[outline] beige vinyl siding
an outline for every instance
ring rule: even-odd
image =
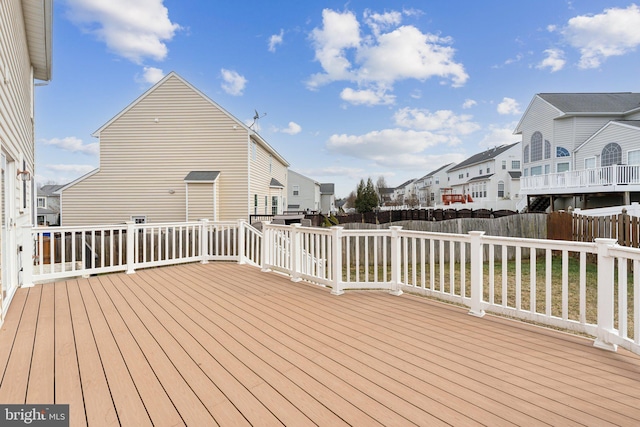
[[[215,200],[214,193],[214,183],[188,183],[188,216],[187,220],[191,221],[203,219],[214,220],[214,204]]]
[[[281,196],[286,198],[287,174],[288,166],[282,163],[277,156],[269,152],[262,144],[256,143],[256,159],[250,158],[250,171],[251,171],[249,196],[250,202],[250,213],[253,214],[254,210],[254,195],[258,194],[258,214],[271,214],[271,196],[277,194],[270,187],[271,178],[274,178],[286,187],[280,192]],[[267,196],[267,203],[265,207],[265,196]]]
[[[132,214],[146,214],[148,222],[186,221],[186,184],[183,179],[191,171],[219,171],[218,183],[220,196],[218,220],[235,220],[247,217],[247,150],[248,132],[243,126],[176,76],[171,77],[137,101],[100,131],[100,171],[86,179],[80,181],[64,190],[62,198],[62,225],[118,223],[128,220]]]
[[[614,124],[610,124],[586,144],[577,151],[576,156],[576,163],[577,169],[584,169],[584,159],[587,158],[601,155],[602,150],[605,145],[611,142],[617,143],[621,146],[622,152],[622,163],[627,163],[627,153],[632,150],[640,149],[637,142],[640,137],[640,129]],[[599,159],[596,167],[600,167]]]

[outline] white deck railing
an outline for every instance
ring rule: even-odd
[[[32,255],[32,259],[23,259],[23,284],[27,286],[36,282],[121,271],[133,273],[136,269],[200,261],[204,263],[214,260],[230,260],[257,265],[261,265],[259,245],[261,233],[244,221],[211,223],[206,220],[182,223],[138,224],[131,222],[121,225],[74,227],[27,227],[32,232],[23,234],[28,237],[24,243],[24,256]]]
[[[522,177],[520,181],[521,186],[521,190],[541,190],[584,189],[600,187],[607,187],[615,189],[616,185],[640,185],[640,165],[615,165],[611,166],[581,170],[577,170],[551,174]]]
[[[341,227],[322,228],[265,224],[261,233],[243,221],[213,223],[199,221],[187,223],[77,227],[33,228],[24,244],[23,279],[25,285],[48,280],[118,271],[133,273],[139,268],[191,262],[206,262],[214,260],[231,260],[285,273],[294,281],[304,280],[332,288],[332,294],[339,295],[350,289],[384,289],[397,296],[405,290],[468,306],[470,314],[481,316],[487,311],[583,333],[596,337],[595,346],[612,350],[619,346],[640,354],[640,249],[619,247],[613,239],[598,239],[591,243],[486,236],[478,231],[462,234],[434,233],[404,230],[400,227],[376,230],[346,230]],[[31,261],[28,254],[36,255]]]
[[[595,345],[613,351],[619,345],[640,355],[640,249],[619,247],[613,239],[598,239],[592,243],[486,236],[481,231],[462,234],[433,233],[403,230],[400,226],[382,230],[346,230],[341,227],[325,229],[276,225],[266,225],[264,231],[264,270],[272,269],[289,274],[293,281],[303,279],[331,287],[333,294],[339,295],[348,289],[385,289],[396,295],[406,291],[421,294],[468,306],[472,315],[481,316],[487,311],[587,334],[596,338]]]

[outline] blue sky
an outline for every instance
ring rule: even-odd
[[[92,134],[167,73],[175,71],[240,120],[250,124],[256,111],[260,112],[259,133],[291,164],[290,168],[320,182],[335,182],[337,197],[346,197],[362,178],[383,176],[391,187],[452,162],[458,162],[484,149],[520,140],[511,133],[534,95],[541,92],[638,92],[640,83],[640,6],[627,1],[598,0],[449,1],[445,2],[403,1],[244,1],[240,2],[163,0],[59,0],[54,1],[53,80],[36,91],[36,181],[64,184],[99,166],[99,146]]]

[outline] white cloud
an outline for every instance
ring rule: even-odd
[[[561,32],[567,42],[573,47],[579,50],[581,55],[579,67],[585,69],[599,67],[608,57],[624,55],[634,51],[640,43],[640,9],[636,4],[632,4],[625,9],[617,8],[605,9],[602,14],[592,15],[582,15],[571,18]]]
[[[57,172],[61,172],[78,174],[83,175],[96,169],[96,166],[90,165],[65,164],[64,164],[47,164],[43,166],[49,170]]]
[[[477,103],[475,100],[471,99],[466,99],[463,104],[462,107],[463,109],[467,109],[472,108],[472,107],[477,105]]]
[[[295,135],[301,132],[302,129],[300,125],[292,121],[288,123],[288,127],[283,129],[277,129],[276,131],[291,135]]]
[[[468,135],[480,129],[479,125],[472,121],[472,115],[457,115],[449,110],[439,110],[433,113],[428,110],[422,109],[416,109],[404,108],[397,111],[394,116],[396,124],[403,127],[423,131],[430,131],[446,137],[449,144],[456,144],[460,142],[459,136]]]
[[[506,97],[504,97],[502,102],[497,106],[497,112],[502,115],[510,115],[521,114],[518,102],[514,99]]]
[[[326,177],[338,177],[342,178],[347,177],[353,179],[360,179],[365,172],[362,168],[357,168],[337,166],[332,166],[328,167],[313,169],[305,169],[300,171],[307,176]]]
[[[549,68],[551,72],[555,72],[563,69],[566,63],[564,56],[564,52],[559,49],[548,49],[543,52],[546,54],[546,58],[535,67],[539,69]]]
[[[235,71],[225,69],[221,69],[221,78],[224,80],[221,86],[225,92],[231,95],[237,96],[242,94],[245,87],[247,83],[247,79]]]
[[[279,34],[275,34],[270,36],[268,49],[271,53],[276,51],[276,46],[277,46],[283,43],[283,39],[284,31],[285,30],[281,29]]]
[[[518,123],[511,123],[507,125],[500,126],[493,125],[489,127],[488,132],[478,144],[482,147],[487,148],[509,144],[517,143],[521,136],[514,135],[513,131],[516,127]]]
[[[163,5],[163,0],[111,0],[107,1],[91,0],[67,0],[68,9],[67,14],[70,20],[87,32],[93,34],[107,45],[108,49],[116,54],[140,65],[145,58],[161,61],[165,59],[168,52],[166,42],[171,41],[180,26],[169,19],[167,8]]]
[[[156,83],[164,77],[164,73],[162,69],[157,68],[153,67],[143,67],[143,73],[140,79],[137,80],[142,83],[146,83],[152,85]]]
[[[371,89],[360,90],[356,90],[349,88],[345,88],[340,95],[341,99],[355,105],[367,105],[371,106],[376,105],[389,105],[395,103],[395,96],[388,94],[383,90],[375,91]]]
[[[59,138],[45,139],[41,140],[45,145],[54,146],[66,151],[77,153],[81,153],[89,155],[99,155],[99,144],[98,142],[86,144],[83,143],[81,139],[74,137],[66,137],[64,138]]]
[[[310,89],[316,89],[322,85],[337,81],[357,82],[364,90],[371,89],[377,91],[391,91],[394,83],[401,80],[414,79],[422,81],[435,77],[450,81],[452,86],[456,87],[464,85],[468,78],[463,65],[454,61],[455,50],[450,46],[451,38],[422,32],[416,27],[409,25],[400,26],[401,16],[400,12],[373,13],[369,11],[365,12],[365,21],[372,30],[370,35],[362,35],[360,24],[352,12],[337,12],[326,8],[323,12],[323,27],[313,29],[310,36],[315,50],[315,57],[324,71],[310,76],[307,84]]]

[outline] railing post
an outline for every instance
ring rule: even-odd
[[[291,281],[298,282],[302,279],[300,277],[302,261],[302,249],[300,229],[301,225],[300,223],[291,224],[291,249],[290,253],[291,259]]]
[[[482,236],[486,233],[483,231],[469,231],[470,241],[470,272],[471,298],[469,314],[479,317],[482,317],[486,314],[482,308],[483,288],[483,259]]]
[[[333,272],[332,273],[332,289],[331,294],[336,295],[341,295],[345,292],[342,288],[343,283],[342,280],[343,275],[342,272],[343,267],[342,264],[343,259],[342,252],[342,237],[343,227],[339,226],[331,226],[332,236],[332,254],[331,252]]]
[[[126,257],[127,267],[126,274],[131,274],[135,273],[134,262],[135,264],[135,255],[136,235],[137,235],[134,221],[126,221],[127,230],[126,245]]]
[[[272,248],[271,235],[271,231],[268,227],[271,221],[262,221],[262,235],[263,233],[261,248],[261,257],[262,265],[261,272],[267,272],[271,270],[267,267],[271,262],[271,252]]]
[[[200,234],[199,232],[200,240],[200,255],[202,264],[207,264],[209,255],[208,248],[209,250],[209,220],[205,218],[206,219],[200,219]]]
[[[33,228],[32,225],[24,225],[22,231],[22,248],[21,255],[22,277],[22,287],[31,287],[34,285],[33,280],[34,252],[34,242],[32,232]]]
[[[613,351],[617,351],[617,345],[611,342],[610,336],[615,334],[614,323],[614,258],[609,255],[609,249],[613,247],[616,243],[616,239],[596,238],[595,242],[597,246],[597,322],[596,339],[593,346],[606,350]]]
[[[238,260],[238,264],[246,264],[246,256],[247,248],[246,250],[245,230],[245,226],[246,222],[242,219],[239,219],[237,227],[237,246],[238,254],[237,252]]]
[[[402,226],[392,226],[388,228],[391,230],[391,282],[392,288],[390,292],[393,295],[399,296],[403,293],[401,287],[401,269],[402,263],[401,254],[401,239],[399,236],[399,232],[402,228]]]

